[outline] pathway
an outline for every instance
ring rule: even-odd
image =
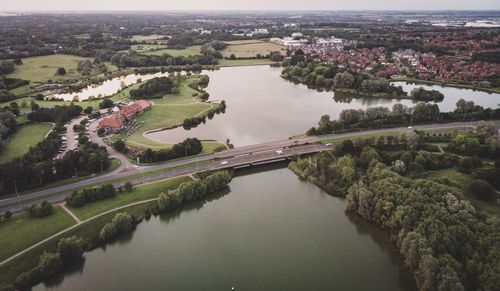
[[[81,224],[82,222],[71,210],[67,208],[65,204],[67,204],[64,202],[60,202],[62,203],[57,204],[65,211],[75,220],[77,224]]]

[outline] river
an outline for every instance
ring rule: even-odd
[[[211,78],[207,90],[210,94],[210,100],[225,100],[227,104],[227,109],[225,114],[216,115],[213,119],[190,130],[185,130],[181,127],[170,130],[148,133],[147,137],[158,142],[171,143],[177,143],[189,137],[194,137],[207,140],[213,139],[225,142],[227,138],[236,146],[243,146],[278,140],[286,139],[291,136],[304,133],[311,127],[316,125],[321,115],[327,114],[336,119],[343,109],[363,109],[373,106],[382,106],[391,107],[395,103],[399,102],[410,106],[414,104],[413,100],[396,100],[376,98],[340,98],[334,99],[334,92],[320,92],[308,88],[304,85],[291,83],[280,77],[281,69],[267,66],[248,66],[223,68],[217,71],[203,72]],[[418,86],[441,91],[445,96],[444,101],[437,103],[442,111],[452,111],[455,107],[456,102],[461,98],[474,101],[478,104],[487,107],[496,107],[500,100],[500,94],[493,94],[465,89],[436,86],[407,84],[403,82],[395,82],[396,86],[402,85],[407,92]]]
[[[207,201],[191,204],[176,212],[151,219],[138,225],[134,232],[103,248],[99,248],[85,254],[85,263],[51,282],[35,286],[34,290],[229,290],[233,287],[237,290],[415,290],[415,284],[408,272],[402,265],[401,258],[395,247],[384,232],[354,216],[345,212],[345,204],[342,199],[330,196],[318,187],[300,180],[289,169],[269,166],[255,170],[247,170],[233,179],[230,185],[231,191]]]

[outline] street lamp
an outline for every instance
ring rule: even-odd
[[[20,210],[22,210],[22,208],[20,196],[17,189],[17,183],[15,179],[14,180],[15,192],[17,196],[18,200],[18,202]]]
[[[100,160],[101,174],[103,174],[103,160],[102,159]]]

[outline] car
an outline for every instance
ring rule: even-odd
[[[325,144],[325,147],[329,147],[332,146],[332,143],[329,143]]]
[[[281,155],[283,152],[283,150],[276,150],[275,153],[279,155]]]
[[[408,130],[410,130],[414,128],[412,126],[408,126]]]
[[[225,165],[229,163],[228,161],[223,161],[219,164],[224,165]]]

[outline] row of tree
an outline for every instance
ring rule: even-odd
[[[116,196],[116,190],[112,184],[106,184],[102,185],[96,186],[90,188],[86,188],[80,191],[74,191],[70,196],[66,198],[66,203],[73,208],[77,208],[82,207],[91,202],[101,200],[112,198]]]
[[[183,125],[182,125],[184,129],[189,130],[196,127],[200,124],[205,123],[207,118],[210,120],[217,114],[224,113],[226,108],[226,105],[225,100],[222,100],[220,104],[214,108],[210,109],[203,114],[203,115],[191,117],[192,118],[187,118],[183,121]]]
[[[148,99],[159,98],[163,97],[163,95],[171,93],[171,92],[174,87],[174,82],[168,77],[156,77],[142,84],[136,89],[130,90],[130,97],[133,99]]]
[[[182,142],[176,144],[172,146],[172,148],[157,150],[159,151],[154,151],[149,148],[141,153],[137,154],[138,160],[148,163],[153,163],[165,161],[189,156],[196,155],[202,152],[203,147],[201,142],[196,138],[188,138]]]
[[[389,127],[406,126],[414,124],[437,123],[471,120],[491,120],[500,118],[500,108],[494,109],[476,106],[473,101],[467,101],[460,99],[457,103],[456,109],[452,112],[440,112],[438,105],[434,104],[419,102],[413,108],[399,103],[394,104],[391,111],[386,107],[372,107],[365,109],[347,109],[342,111],[337,120],[331,120],[329,115],[322,116],[317,127],[313,127],[306,133],[309,135],[315,135],[331,133],[364,129],[371,129]]]
[[[110,62],[115,65],[121,68],[132,67],[143,67],[166,66],[176,66],[199,65],[214,65],[218,64],[218,59],[212,55],[206,54],[190,56],[172,56],[168,54],[158,55],[143,55],[135,53],[117,53],[111,57]]]
[[[163,212],[175,209],[182,205],[202,198],[228,188],[228,185],[232,178],[228,172],[224,171],[216,172],[200,180],[194,180],[182,183],[176,190],[170,191],[167,193],[161,193],[158,198],[158,208],[160,212]]]
[[[28,115],[28,119],[33,122],[53,122],[57,124],[63,124],[80,115],[83,110],[82,106],[72,104],[71,105],[57,106],[57,105],[53,107],[49,108],[43,107],[39,108],[35,108],[36,110],[29,113]]]

